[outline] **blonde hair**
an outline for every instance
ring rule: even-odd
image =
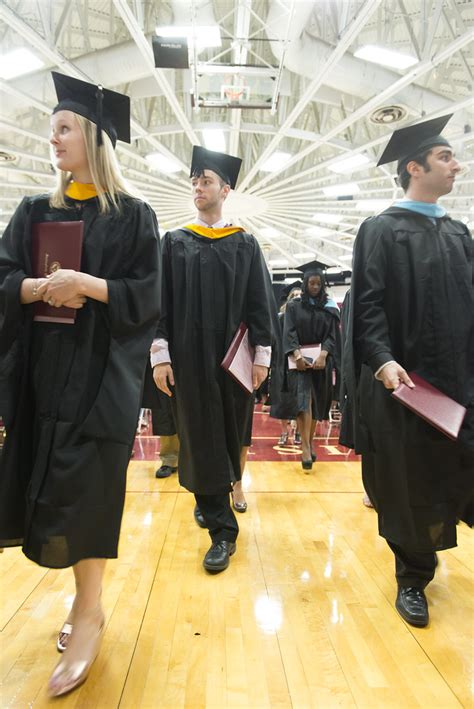
[[[90,173],[94,184],[98,192],[99,210],[102,214],[108,213],[112,207],[120,210],[120,197],[125,195],[141,199],[144,199],[123,177],[112,143],[108,135],[102,130],[103,145],[97,146],[97,125],[80,115],[74,114],[84,138],[86,154]],[[65,195],[67,189],[73,178],[72,173],[55,168],[57,179],[56,186],[50,198],[50,206],[57,208],[66,208],[70,205],[66,204]]]

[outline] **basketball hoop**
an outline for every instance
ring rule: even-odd
[[[229,101],[234,102],[239,101],[243,95],[245,87],[227,86],[228,87],[223,87],[224,95],[227,97]]]
[[[250,90],[249,86],[241,83],[231,83],[232,77],[228,76],[228,83],[221,84],[220,92],[222,100],[226,100],[232,104],[239,104],[242,99],[248,101],[250,96]]]

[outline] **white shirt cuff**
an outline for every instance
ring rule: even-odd
[[[375,379],[380,380],[380,376],[379,375],[384,368],[389,364],[393,363],[397,363],[396,362],[395,360],[390,360],[382,365],[375,373],[374,375]]]
[[[158,364],[171,363],[171,358],[169,353],[168,342],[162,338],[154,340],[151,346],[150,357],[150,362],[152,368]],[[257,345],[255,351],[254,364],[262,366],[269,367],[271,359],[271,346],[261,346]]]
[[[167,363],[171,364],[171,360],[169,352],[168,343],[164,338],[158,338],[153,341],[151,346],[150,355],[150,362],[152,368],[158,364],[162,364]]]
[[[271,360],[271,346],[262,346],[256,345],[255,349],[254,364],[261,366],[269,367]]]

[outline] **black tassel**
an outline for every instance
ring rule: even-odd
[[[102,125],[103,93],[103,87],[98,84],[96,96],[97,100],[96,112],[97,114],[96,118],[97,132],[97,144],[99,147],[103,144],[102,133]]]

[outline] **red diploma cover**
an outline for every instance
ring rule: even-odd
[[[247,326],[243,323],[241,323],[233,339],[221,364],[222,368],[231,375],[240,386],[249,393],[253,393],[253,376],[254,348],[250,345]]]
[[[84,221],[69,221],[67,222],[41,222],[32,224],[32,260],[33,278],[44,278],[59,269],[71,269],[80,272]],[[42,301],[34,302],[34,321],[74,324],[76,316],[76,309],[65,307],[56,308]]]
[[[467,409],[455,401],[427,382],[414,372],[410,372],[408,375],[416,386],[413,390],[402,382],[392,393],[393,397],[426,421],[450,438],[456,441]]]

